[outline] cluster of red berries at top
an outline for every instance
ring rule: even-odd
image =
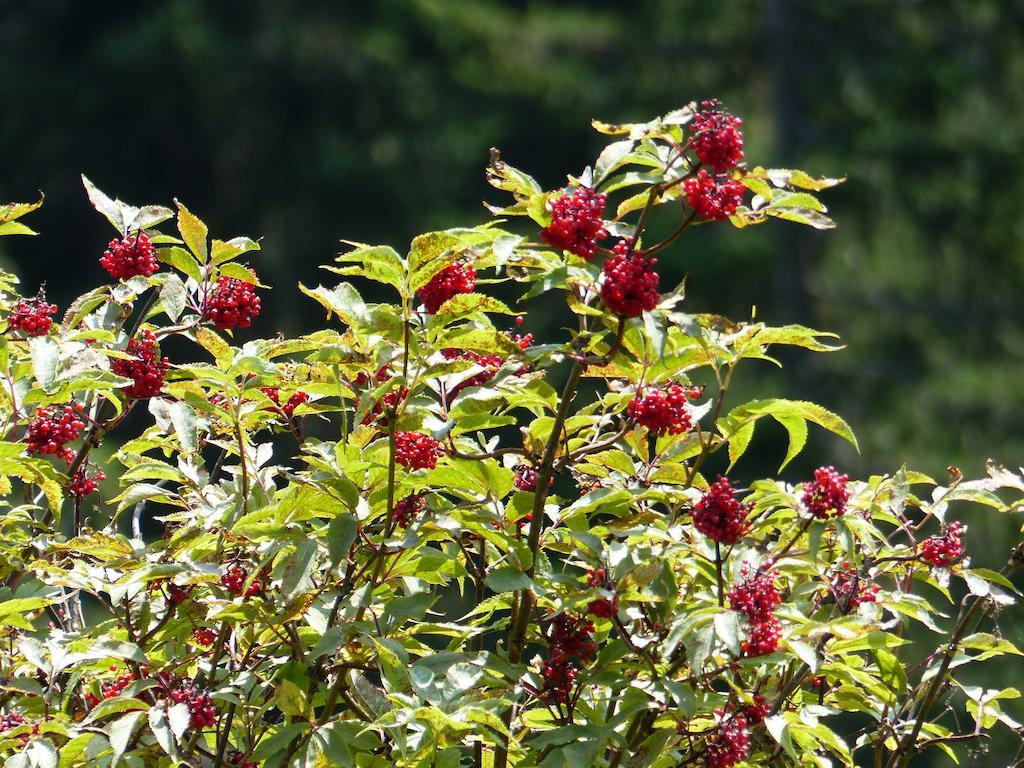
[[[646,389],[640,388],[631,400],[627,408],[627,414],[635,423],[646,428],[654,435],[675,434],[683,434],[692,427],[692,416],[687,406],[687,402],[697,399],[701,393],[700,387],[687,388],[672,382],[659,387]]]
[[[761,567],[752,573],[749,564],[745,562],[741,567],[742,580],[736,583],[729,591],[728,596],[731,609],[744,613],[749,623],[748,638],[740,644],[744,656],[753,657],[769,654],[775,651],[781,636],[781,623],[774,614],[774,609],[782,601],[776,586],[776,571],[771,568]]]
[[[695,505],[692,515],[694,525],[697,530],[717,543],[733,545],[749,530],[750,523],[746,520],[752,505],[742,503],[736,498],[735,493],[727,478],[721,476],[709,488]]]
[[[689,205],[701,219],[711,221],[725,221],[734,214],[741,203],[746,188],[739,180],[713,177],[704,170],[700,170],[696,175],[683,181],[683,187]]]
[[[597,645],[593,637],[594,626],[587,618],[565,614],[558,614],[551,622],[547,635],[547,640],[550,656],[544,663],[542,668],[543,688],[540,695],[551,703],[564,705],[570,702],[573,687],[578,676],[580,666],[588,664],[596,657]]]
[[[119,239],[112,239],[99,262],[113,278],[125,280],[138,276],[148,277],[158,271],[159,267],[152,242],[148,235],[142,232],[132,235]]]
[[[660,296],[658,291],[659,275],[653,268],[657,263],[657,259],[647,257],[643,252],[632,247],[632,237],[620,241],[613,247],[613,254],[603,265],[604,280],[601,287],[601,296],[608,309],[614,314],[622,318],[631,318],[640,316],[643,312],[652,310],[657,306]]]
[[[460,294],[472,293],[475,288],[475,270],[471,264],[460,262],[456,262],[439,271],[428,283],[418,290],[418,295],[428,314],[435,314],[443,304],[454,296]]]
[[[412,494],[394,504],[393,517],[397,526],[403,529],[408,528],[412,521],[424,513],[426,509],[426,502],[423,494]]]
[[[607,199],[606,194],[596,193],[589,187],[580,186],[575,188],[571,194],[564,194],[548,202],[548,208],[552,215],[552,223],[540,231],[540,237],[551,247],[568,251],[586,260],[592,259],[595,253],[595,242],[608,236],[602,220]]]
[[[205,647],[210,647],[215,643],[217,636],[216,632],[212,629],[207,627],[199,627],[193,631],[192,636],[196,643]]]
[[[814,473],[814,481],[807,483],[803,489],[802,500],[806,509],[819,519],[827,519],[831,517],[840,517],[844,515],[850,495],[847,485],[849,479],[847,475],[838,473],[833,466],[817,468]]]
[[[616,615],[618,608],[618,602],[614,590],[614,585],[611,581],[608,572],[605,568],[588,569],[588,587],[600,589],[604,592],[611,593],[611,597],[601,597],[590,602],[587,607],[587,613],[602,618],[609,619]]]
[[[83,418],[84,407],[80,404],[71,403],[63,406],[56,404],[44,407],[37,407],[36,416],[29,424],[27,429],[26,440],[29,453],[41,455],[58,455],[70,461],[73,455],[65,446],[78,438],[85,425]]]
[[[946,567],[961,559],[964,555],[963,536],[967,527],[958,521],[953,521],[948,527],[943,535],[929,538],[923,542],[920,547],[921,557],[930,564],[937,567]]]
[[[292,419],[295,411],[299,406],[309,402],[310,398],[308,393],[301,391],[297,391],[292,394],[284,404],[281,404],[279,388],[275,387],[263,387],[259,390],[270,399],[277,407],[276,409],[287,419]]]
[[[247,584],[249,580],[249,570],[244,566],[236,564],[229,567],[221,577],[220,582],[229,593],[240,596],[252,597],[261,594],[263,587],[261,580],[262,573],[257,574],[255,578]]]
[[[115,358],[111,363],[114,374],[133,380],[132,384],[123,390],[127,397],[134,399],[145,399],[157,396],[163,384],[168,365],[168,359],[159,357],[159,348],[156,337],[150,329],[143,329],[137,337],[129,340],[126,351],[132,357],[128,359]]]
[[[429,435],[416,432],[396,432],[395,437],[395,458],[398,463],[409,470],[433,469],[443,452],[439,442]]]
[[[95,492],[98,488],[98,483],[103,481],[107,478],[101,470],[91,474],[87,473],[86,467],[84,464],[77,469],[70,482],[68,488],[69,495],[77,499],[81,499]]]
[[[709,167],[717,174],[725,173],[738,165],[743,159],[743,136],[741,130],[742,120],[723,110],[721,103],[716,99],[703,101],[700,106],[702,110],[695,115],[688,126],[692,134],[691,143],[695,153],[702,164]]]
[[[52,326],[53,322],[52,316],[57,312],[58,307],[47,302],[43,296],[32,299],[22,299],[11,310],[7,319],[9,332],[21,332],[28,337],[34,337],[46,335]]]
[[[176,704],[185,704],[188,708],[190,716],[189,725],[193,728],[199,729],[211,727],[216,724],[218,712],[216,707],[208,693],[200,691],[192,681],[183,681],[178,687],[169,692],[170,699]]]
[[[876,602],[881,587],[868,579],[861,577],[857,569],[851,561],[843,561],[835,572],[830,585],[830,589],[839,608],[845,612],[853,611],[863,604]]]
[[[205,298],[202,309],[202,318],[211,320],[218,329],[225,330],[236,328],[246,328],[251,326],[253,319],[259,316],[261,309],[261,301],[255,291],[255,287],[252,283],[233,277],[221,276]]]

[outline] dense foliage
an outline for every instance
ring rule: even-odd
[[[44,296],[19,297],[14,276],[4,274],[0,467],[6,506],[0,555],[2,749],[10,766],[106,765],[579,766],[881,765],[904,768],[918,752],[984,746],[990,728],[1020,728],[999,706],[1019,692],[971,685],[972,666],[1018,652],[994,621],[1016,592],[1006,575],[1024,563],[1021,545],[1011,548],[1003,572],[970,567],[959,503],[1015,512],[1024,494],[1023,477],[992,463],[984,480],[966,480],[954,471],[941,483],[907,469],[858,481],[827,465],[795,487],[771,476],[740,488],[724,475],[742,458],[759,423],[777,422],[790,439],[782,468],[804,449],[811,423],[857,445],[841,417],[809,401],[775,398],[728,402],[736,371],[774,363],[779,347],[833,352],[827,332],[683,311],[683,286],[662,286],[659,270],[682,236],[718,221],[744,228],[777,219],[827,230],[834,225],[815,194],[839,181],[744,163],[743,123],[709,100],[642,124],[594,126],[613,138],[591,167],[551,192],[493,152],[487,179],[513,200],[490,206],[495,221],[417,236],[404,257],[390,247],[353,244],[327,270],[344,278],[338,285],[299,288],[327,310],[329,327],[301,337],[236,340],[272,299],[248,264],[260,246],[250,238],[210,239],[206,225],[185,207],[129,206],[84,181],[89,198],[117,232],[98,262],[111,279],[59,312]],[[536,339],[529,331],[531,301],[543,294],[565,297],[562,336]],[[30,203],[0,209],[0,234],[26,234]],[[659,239],[647,232],[655,208],[676,212],[676,227]],[[372,282],[391,291],[391,302],[366,302],[359,287]],[[516,310],[493,294],[525,287]],[[120,492],[104,499],[98,483],[116,477]]]

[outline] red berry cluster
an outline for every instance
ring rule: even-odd
[[[650,311],[657,305],[660,298],[658,291],[659,275],[652,269],[657,263],[656,259],[646,257],[642,251],[634,250],[630,252],[630,240],[624,238],[613,248],[614,254],[603,265],[604,280],[601,289],[601,295],[605,304],[612,313],[623,318],[639,317],[644,311]]]
[[[481,354],[470,351],[464,351],[452,348],[447,348],[441,351],[446,360],[469,360],[485,369],[467,379],[460,382],[449,390],[449,395],[453,397],[466,387],[481,386],[494,378],[505,361],[502,356],[495,354]]]
[[[199,627],[194,630],[192,635],[197,644],[206,647],[210,647],[215,643],[217,636],[216,632],[212,629],[207,627]]]
[[[721,477],[716,481],[695,505],[692,516],[695,528],[717,543],[734,544],[749,530],[750,524],[746,519],[751,508],[751,504],[743,504],[736,498],[735,493],[727,478]]]
[[[136,680],[134,673],[130,671],[126,673],[118,676],[112,680],[101,684],[100,688],[103,699],[110,699],[121,695],[124,690]]]
[[[472,293],[475,288],[475,270],[472,265],[460,262],[455,262],[437,273],[426,285],[419,289],[418,294],[428,314],[435,314],[444,303],[454,296],[459,294]]]
[[[847,487],[848,475],[838,473],[832,466],[817,468],[814,473],[814,481],[806,484],[803,491],[802,500],[806,508],[819,519],[827,519],[831,517],[841,517],[845,512],[850,493]]]
[[[261,299],[256,295],[254,284],[235,278],[222,276],[206,298],[202,310],[203,319],[210,319],[219,330],[229,330],[237,327],[248,328],[261,311]]]
[[[228,754],[227,759],[228,764],[240,768],[258,768],[257,762],[249,761],[243,762],[245,755],[240,751],[234,750]]]
[[[413,494],[395,503],[393,513],[394,520],[397,526],[403,529],[408,528],[412,521],[424,513],[426,509],[426,502],[422,494]]]
[[[943,535],[929,538],[921,544],[921,557],[933,566],[942,567],[948,566],[962,558],[964,554],[963,537],[967,527],[958,521],[954,521],[948,527]]]
[[[840,609],[845,613],[856,609],[862,604],[876,602],[881,586],[861,577],[856,567],[849,561],[843,561],[835,573],[830,584],[830,589]]]
[[[669,383],[657,389],[639,389],[628,405],[627,412],[632,420],[656,435],[673,434],[683,434],[692,427],[692,416],[686,405],[691,396],[692,391],[674,383]]]
[[[159,348],[155,335],[149,329],[143,329],[138,337],[129,340],[126,352],[134,357],[130,359],[113,359],[112,364],[112,371],[119,376],[132,379],[133,384],[123,389],[127,397],[134,399],[147,399],[159,394],[168,366],[168,359],[159,357]]]
[[[260,578],[262,574],[259,574],[246,586],[249,576],[248,569],[240,565],[233,565],[222,575],[220,582],[231,594],[249,597],[255,596],[261,593],[262,589]]]
[[[514,481],[514,485],[517,490],[531,492],[536,490],[538,473],[534,466],[530,464],[523,463],[516,466],[514,470],[515,476]]]
[[[0,732],[4,732],[23,725],[27,722],[23,716],[15,711],[0,715]]]
[[[754,694],[752,704],[746,706],[741,710],[742,714],[750,724],[756,724],[762,722],[770,713],[772,708],[770,702],[762,694]]]
[[[280,402],[280,397],[279,388],[275,387],[263,387],[259,390],[275,403],[277,410],[281,412],[288,420],[292,419],[295,410],[301,405],[309,402],[310,397],[308,393],[301,391],[295,391],[283,405]]]
[[[704,764],[705,768],[731,768],[747,759],[749,754],[750,744],[746,718],[740,715],[735,715],[722,720],[706,741],[706,748]]]
[[[443,453],[439,442],[429,435],[416,432],[397,432],[395,436],[395,460],[404,467],[411,470],[432,469],[436,466],[437,460]]]
[[[737,583],[730,589],[728,596],[731,608],[745,614],[750,625],[747,640],[740,645],[745,656],[754,657],[775,652],[781,637],[781,623],[774,614],[774,608],[782,601],[775,584],[776,572],[772,569],[762,568],[751,574],[749,564],[744,563],[740,570],[744,580]]]
[[[611,594],[611,597],[604,597],[591,601],[587,607],[588,614],[603,618],[609,619],[616,615],[618,608],[617,597],[614,592],[614,586],[610,579],[607,570],[602,568],[588,570],[588,587],[600,589]]]
[[[169,693],[170,697],[176,704],[185,703],[190,711],[190,726],[199,729],[210,727],[216,724],[218,713],[217,709],[208,693],[199,691],[193,682],[187,681]]]
[[[76,402],[65,406],[55,405],[37,408],[35,419],[28,425],[26,439],[29,453],[44,455],[61,455],[70,461],[70,452],[64,446],[78,438],[85,425],[82,415],[84,407]]]
[[[709,166],[716,173],[723,173],[733,168],[743,160],[743,136],[740,130],[743,121],[725,111],[717,100],[708,100],[701,103],[701,111],[694,116],[689,125],[692,136],[691,143],[697,156],[702,164]]]
[[[129,235],[120,240],[116,239],[111,240],[99,262],[113,278],[126,280],[138,276],[148,277],[159,270],[159,264],[156,259],[154,247],[148,235],[140,231],[135,235]]]
[[[86,467],[83,463],[74,474],[68,487],[68,494],[77,499],[81,499],[95,492],[98,487],[98,483],[106,479],[105,475],[102,471],[98,471],[90,475],[86,472]]]
[[[571,700],[572,687],[577,677],[580,666],[588,664],[596,657],[597,646],[593,636],[593,624],[584,617],[572,616],[568,614],[560,614],[552,620],[547,636],[550,658],[543,664],[542,673],[544,681],[542,696],[550,702],[558,704],[566,704]]]
[[[382,427],[387,427],[387,413],[395,411],[403,400],[408,396],[408,387],[400,387],[383,395],[364,416],[361,423],[365,425],[376,423]],[[372,378],[364,372],[360,372],[353,382],[354,386],[361,389],[365,389],[373,383],[381,384],[392,378],[389,365],[383,365]]]
[[[548,208],[552,214],[552,223],[539,232],[541,238],[551,247],[566,250],[586,260],[593,259],[596,241],[608,236],[602,220],[607,198],[605,194],[596,193],[589,187],[579,186],[570,194],[565,194],[549,201]]]
[[[697,175],[686,180],[683,184],[688,204],[702,220],[717,221],[726,220],[736,212],[737,207],[741,204],[746,188],[742,183],[736,180],[711,176],[705,170],[700,170]]]
[[[12,332],[20,331],[29,337],[41,336],[48,333],[53,323],[52,317],[57,311],[57,306],[49,303],[41,296],[34,299],[24,299],[20,301],[12,308],[8,317],[8,330]]]
[[[176,606],[187,600],[193,587],[185,585],[179,585],[169,582],[167,598],[172,605]]]

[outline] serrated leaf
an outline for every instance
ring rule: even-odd
[[[773,418],[787,430],[789,438],[787,453],[778,470],[780,474],[786,466],[801,452],[807,440],[808,432],[806,421],[801,416],[773,414]]]
[[[184,311],[187,298],[185,286],[176,274],[168,274],[159,292],[160,300],[165,312],[172,322],[176,322]]]
[[[208,247],[207,243],[208,229],[205,223],[187,209],[186,205],[175,199],[178,210],[178,230],[189,249],[195,256],[200,264],[206,264],[208,260]]]

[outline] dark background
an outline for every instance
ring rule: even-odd
[[[849,348],[835,355],[785,355],[786,371],[753,364],[739,376],[739,395],[813,398],[845,416],[861,439],[861,455],[819,435],[785,476],[797,483],[817,464],[834,463],[858,477],[908,464],[941,479],[950,463],[977,477],[988,457],[1016,468],[1024,446],[1024,340],[1019,299],[1024,283],[1022,140],[1024,136],[1024,4],[1016,0],[829,0],[636,0],[632,2],[498,2],[494,0],[378,0],[368,3],[174,0],[159,3],[3,2],[0,29],[0,200],[31,200],[42,189],[47,204],[28,221],[43,237],[3,239],[0,258],[23,277],[27,294],[45,279],[50,297],[61,304],[107,277],[96,261],[113,231],[87,204],[77,174],[84,171],[103,190],[135,204],[181,199],[207,221],[214,236],[262,235],[264,249],[251,262],[273,286],[255,333],[310,331],[323,321],[319,308],[294,290],[295,281],[332,283],[316,266],[331,260],[341,238],[404,247],[416,232],[484,221],[481,199],[502,200],[483,180],[489,146],[552,189],[593,159],[602,143],[588,121],[641,121],[696,99],[717,96],[744,119],[749,162],[850,179],[824,195],[840,228],[823,234],[780,222],[740,232],[725,226],[702,228],[660,258],[664,286],[689,275],[687,308],[747,318],[755,304],[758,318],[774,324],[798,322],[839,333]],[[994,515],[972,515],[968,543],[977,564],[999,567],[1020,523]],[[774,470],[784,435],[767,426],[735,473],[743,480]],[[527,325],[539,337],[556,332],[537,312]],[[1021,626],[1003,625],[1009,639],[1024,642]],[[1004,764],[992,753],[979,764]]]

